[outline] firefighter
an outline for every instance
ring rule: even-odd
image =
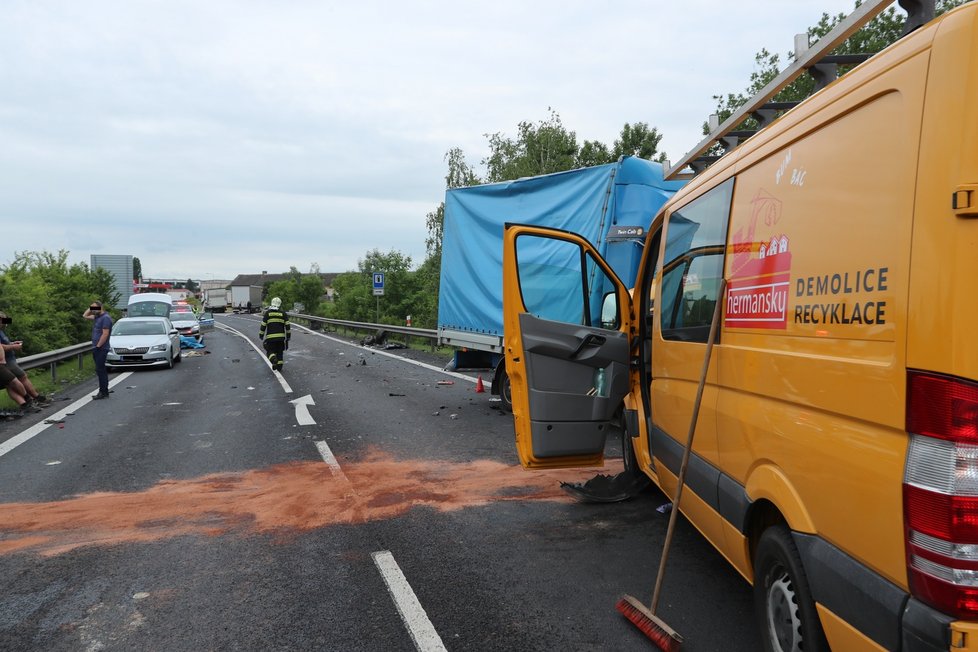
[[[284,367],[284,352],[288,347],[291,334],[290,322],[287,313],[281,309],[281,301],[280,297],[275,297],[270,301],[270,306],[263,314],[258,337],[263,340],[263,345],[273,369],[280,370]]]

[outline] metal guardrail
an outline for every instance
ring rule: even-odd
[[[394,333],[409,337],[414,337],[430,340],[432,350],[436,348],[438,336],[437,330],[384,324],[379,324],[327,318],[309,315],[290,313],[290,320],[300,319],[312,323],[328,324],[358,331],[368,331]],[[57,364],[77,357],[79,370],[83,367],[83,358],[91,353],[92,345],[90,341],[47,352],[23,357],[18,357],[17,362],[20,367],[25,370],[40,368],[46,366],[50,367],[52,380],[57,381]]]
[[[51,371],[52,380],[57,381],[56,371],[58,363],[77,357],[79,370],[83,367],[84,356],[91,353],[92,347],[92,342],[85,342],[48,352],[17,358],[17,365],[26,370],[49,366]]]
[[[368,330],[377,332],[394,333],[408,337],[415,337],[430,340],[432,351],[436,348],[439,332],[435,329],[427,329],[403,326],[351,321],[314,316],[295,313],[289,313],[290,320],[302,320],[314,323],[326,324],[351,329],[355,331]]]

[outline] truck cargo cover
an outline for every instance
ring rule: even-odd
[[[683,185],[683,181],[664,181],[661,164],[634,157],[625,157],[616,163],[512,181],[455,189],[446,191],[438,320],[439,328],[502,336],[502,252],[503,228],[506,223],[518,223],[562,229],[580,234],[594,244],[622,280],[629,284],[634,280],[646,231],[659,208]],[[622,237],[614,227],[639,227],[637,237]]]

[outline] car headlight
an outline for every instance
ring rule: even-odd
[[[150,351],[166,351],[169,345],[165,344],[159,344],[151,347]]]

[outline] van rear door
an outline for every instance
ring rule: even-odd
[[[627,289],[587,239],[564,231],[508,223],[505,228],[503,269],[505,363],[511,384],[517,448],[522,465],[527,468],[546,468],[601,465],[607,434],[617,426],[622,400],[629,390],[629,369],[630,297]]]

